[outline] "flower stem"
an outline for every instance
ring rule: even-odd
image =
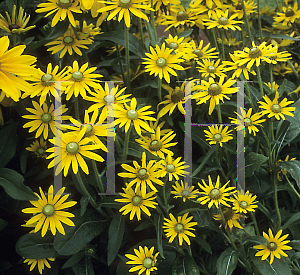
[[[221,125],[222,123],[222,118],[221,113],[220,104],[217,104],[217,107],[218,121]]]
[[[250,40],[253,41],[253,39],[250,28],[248,17],[246,11],[244,0],[242,0],[243,11],[245,20],[246,27]]]
[[[271,62],[269,65],[270,75],[271,89],[271,93],[273,93],[273,65]]]
[[[262,44],[263,39],[262,32],[261,21],[260,6],[260,0],[257,0],[257,4],[258,20],[259,30],[261,42]]]
[[[101,176],[100,176],[97,168],[96,161],[94,160],[92,160],[92,164],[95,175],[96,181],[101,193],[105,193],[103,186],[102,179],[101,181]]]
[[[123,156],[123,160],[126,160],[127,158],[128,150],[130,135],[132,126],[131,124],[128,130],[125,134],[125,142]]]
[[[126,46],[125,51],[126,49],[126,71],[127,69],[126,81],[127,91],[129,90],[130,92],[130,68],[129,51],[129,29],[125,24],[125,34]]]
[[[274,198],[276,211],[277,215],[278,223],[276,228],[276,232],[278,232],[280,230],[281,224],[281,216],[278,204],[278,200],[277,187],[277,178],[275,172],[273,175],[274,192]]]
[[[220,52],[216,38],[216,34],[214,29],[212,29],[212,32],[215,45],[218,52]]]
[[[142,23],[142,20],[143,19],[139,18],[139,29],[141,37],[141,39],[144,51],[146,48],[145,46],[144,35]]]
[[[156,43],[158,40],[156,29],[155,25],[154,10],[153,10],[150,11],[151,23],[154,31],[155,41]],[[151,0],[151,8],[153,9],[153,0]]]
[[[249,211],[251,218],[254,223],[255,231],[257,236],[260,236],[260,234],[256,219],[255,214],[254,213]]]
[[[125,81],[125,76],[122,62],[120,52],[119,45],[117,44],[115,44],[116,46],[117,57],[119,61],[119,64],[122,76],[124,82],[125,84],[126,79]]]
[[[257,74],[259,82],[259,85],[262,98],[264,95],[263,86],[261,76],[260,69],[259,65],[257,68]]]
[[[221,33],[222,47],[222,53],[223,61],[225,61],[225,54],[224,39],[224,29],[221,29],[220,33]]]
[[[153,41],[153,38],[150,25],[148,21],[145,20],[145,24],[149,35],[150,41]]]
[[[221,216],[222,222],[222,223],[224,227],[224,229],[226,225],[226,221],[222,210],[221,204],[219,204],[219,211]],[[237,248],[233,241],[229,232],[228,233],[228,228],[226,228],[225,230],[229,240],[235,250],[237,250]]]
[[[295,193],[299,200],[300,200],[300,195],[293,185],[289,180],[287,176],[286,175],[285,173],[284,175],[290,186]]]
[[[78,121],[79,119],[79,102],[78,97],[75,97],[75,106],[74,104],[75,112],[75,117]]]
[[[287,60],[288,65],[289,65],[292,70],[294,74],[297,78],[298,80],[299,76],[295,68],[291,62],[289,61],[291,60]]]
[[[162,85],[162,80],[158,75],[158,97],[160,102],[162,102],[162,97],[161,93]]]

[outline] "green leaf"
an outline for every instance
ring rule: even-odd
[[[103,221],[87,221],[79,224],[75,222],[75,227],[65,227],[66,234],[64,235],[59,234],[55,236],[54,243],[54,247],[57,252],[61,255],[72,255],[77,253],[83,249],[86,245],[103,231],[105,227]]]
[[[80,215],[83,216],[86,210],[89,200],[90,199],[86,196],[82,196],[80,200],[81,210]]]
[[[40,232],[36,232],[38,233],[32,233],[24,235],[17,241],[16,246],[16,250],[19,255],[28,259],[37,259],[50,258],[54,258],[58,255],[57,254],[54,248],[53,241],[52,243],[53,238],[50,236],[45,235],[47,236],[42,237]]]
[[[147,228],[154,226],[152,222],[148,221],[144,221],[146,222],[143,222],[137,226],[134,230],[135,231],[141,231]]]
[[[300,221],[300,214],[299,212],[294,214],[289,219],[284,225],[283,225],[281,229],[283,230],[289,228],[291,225]]]
[[[75,274],[76,275],[94,275],[94,269],[91,260],[92,259],[88,257],[84,257],[80,262],[75,265],[72,266],[72,269]]]
[[[201,228],[202,227],[208,226],[210,222],[211,218],[209,216],[208,211],[193,211],[191,212],[193,216],[195,221],[197,222],[197,226]]]
[[[294,116],[293,117],[289,116],[285,116],[286,120],[291,122],[294,125],[298,126],[299,129],[300,127],[300,98],[298,101],[287,107],[295,107],[295,111],[293,112]]]
[[[8,223],[8,222],[2,219],[0,219],[0,231],[4,229]]]
[[[147,81],[143,81],[139,86],[134,89],[137,90],[143,89],[143,90],[149,87],[156,89],[158,88],[158,84],[157,81],[151,80],[145,80]]]
[[[65,263],[62,267],[62,269],[68,268],[73,266],[77,264],[84,256],[84,253],[82,252],[78,252],[80,253],[77,253],[71,256]]]
[[[108,267],[112,263],[116,256],[121,246],[122,241],[123,239],[125,224],[125,218],[122,214],[118,213],[116,213],[113,218],[111,223],[109,227],[108,236],[108,244],[107,259]]]
[[[265,156],[261,154],[253,153],[255,152],[251,152],[247,154],[246,153],[245,166],[245,177],[249,177],[254,174],[254,171],[259,171],[259,170],[264,163],[268,160],[268,157]]]
[[[296,160],[292,160],[294,161],[283,161],[278,163],[278,165],[281,169],[285,169],[295,180],[296,181],[299,188],[300,188],[300,161]]]
[[[24,179],[22,175],[15,171],[11,169],[5,168],[0,168],[0,186],[2,186],[7,194],[14,199],[19,200],[38,200],[38,198],[31,189],[27,186],[23,184]]]
[[[217,261],[217,267],[218,275],[231,275],[233,271],[234,271],[237,265],[238,259],[238,255],[236,251],[232,248],[229,248],[222,252]]]
[[[267,239],[261,236],[249,236],[251,237],[247,237],[245,240],[245,242],[253,243],[253,244],[257,245],[262,244],[267,245],[268,243]]]
[[[212,254],[212,250],[210,244],[200,235],[196,237],[195,241],[205,250],[209,253]]]
[[[289,246],[293,247],[292,248],[297,250],[300,251],[300,240],[292,240],[291,242],[290,240]]]
[[[175,275],[200,275],[200,273],[198,267],[193,258],[192,258],[188,255],[184,256],[186,257],[181,257],[183,256],[178,257],[173,265],[172,274]]]
[[[164,259],[165,259],[163,251],[162,240],[162,231],[163,221],[163,217],[162,213],[158,213],[154,215],[154,220],[157,236],[157,247],[161,257]]]
[[[274,38],[283,39],[298,41],[300,41],[300,39],[299,39],[289,36],[288,35],[279,33],[273,34],[267,31],[263,31],[263,36],[266,37]]]
[[[8,163],[14,156],[16,151],[16,146],[17,140],[16,131],[18,123],[14,123],[3,127],[0,131],[0,167],[5,167]]]
[[[211,157],[214,153],[216,148],[216,146],[212,146],[206,154],[202,161],[201,162],[201,163],[194,171],[192,175],[192,176],[196,176],[202,169],[206,163]]]
[[[193,29],[192,29],[185,31],[181,32],[178,34],[178,38],[187,37],[191,35],[193,31]]]

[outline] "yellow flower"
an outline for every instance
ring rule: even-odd
[[[291,54],[287,51],[283,51],[278,53],[278,46],[276,45],[275,47],[271,47],[273,51],[268,56],[271,61],[272,64],[277,64],[277,62],[285,62],[290,59],[292,59]]]
[[[275,22],[278,23],[282,22],[283,25],[287,25],[289,23],[294,23],[296,19],[299,19],[300,17],[300,10],[298,10],[298,4],[299,3],[295,2],[293,7],[290,6],[286,7],[282,7],[283,13],[279,12],[277,12],[277,16],[273,17]]]
[[[129,254],[125,254],[125,256],[131,260],[131,261],[126,262],[126,264],[132,264],[136,265],[129,270],[129,272],[137,272],[139,269],[139,274],[143,274],[144,270],[146,275],[150,275],[150,272],[158,269],[155,266],[159,252],[158,252],[153,256],[154,247],[152,247],[148,250],[149,249],[145,246],[143,249],[140,245],[139,250],[135,249],[134,250],[134,251],[137,256]]]
[[[144,120],[150,120],[155,121],[156,119],[152,117],[148,116],[155,113],[152,111],[145,111],[152,107],[150,106],[145,106],[138,110],[136,110],[137,106],[137,101],[134,97],[131,101],[130,106],[125,103],[124,102],[124,107],[121,107],[117,105],[115,107],[115,118],[116,116],[115,125],[121,124],[119,126],[120,128],[124,126],[125,124],[125,132],[129,132],[128,131],[131,125],[131,122],[133,122],[134,127],[139,136],[140,134],[141,136],[141,127],[145,129],[146,130],[151,132],[151,128],[149,126]]]
[[[101,80],[96,79],[103,77],[102,75],[93,73],[97,68],[98,67],[93,67],[88,69],[88,61],[79,68],[78,63],[76,60],[73,63],[73,67],[70,66],[68,70],[69,75],[64,79],[69,82],[66,82],[62,84],[67,87],[64,91],[67,95],[65,100],[69,100],[74,93],[74,97],[78,97],[79,93],[82,97],[86,97],[86,91],[91,92],[91,91],[90,87],[95,88],[99,88],[99,84],[97,83]]]
[[[243,218],[243,215],[239,214],[235,211],[234,210],[229,208],[225,208],[226,209],[222,210],[223,212],[223,214],[225,219],[226,225],[225,223],[225,228],[226,230],[228,225],[230,229],[231,232],[232,230],[232,228],[235,227],[242,229],[244,228],[239,224],[239,223],[240,218]],[[222,218],[220,214],[215,214],[217,215],[213,215],[213,217],[215,220],[222,221]]]
[[[102,12],[111,11],[110,15],[107,17],[107,21],[108,21],[114,18],[119,13],[118,20],[120,22],[124,15],[125,24],[128,29],[130,26],[130,12],[132,13],[139,18],[141,18],[147,21],[148,23],[148,17],[141,11],[138,9],[150,10],[154,11],[153,10],[150,6],[151,5],[143,5],[144,0],[119,0],[105,1],[101,0],[103,1],[98,1],[99,3],[103,3],[108,5],[99,9],[98,12]]]
[[[30,18],[30,15],[27,16],[27,15],[22,7],[20,7],[18,15],[18,17],[16,17],[16,5],[14,5],[13,8],[11,18],[10,16],[6,11],[7,21],[0,13],[0,29],[4,30],[8,33],[15,33],[19,34],[30,30],[36,27],[35,26],[35,25],[27,27],[26,26]]]
[[[194,190],[194,186],[189,186],[188,183],[185,183],[185,185],[181,179],[181,185],[177,182],[174,183],[176,184],[172,186],[174,189],[174,191],[171,191],[171,194],[173,194],[175,199],[176,198],[182,197],[184,203],[187,200],[185,199],[190,199],[197,198],[198,194],[198,189]]]
[[[219,77],[223,76],[226,77],[226,74],[222,73],[226,70],[224,70],[225,65],[223,64],[219,65],[220,61],[220,59],[218,59],[215,63],[213,60],[207,59],[202,59],[201,61],[197,61],[198,65],[200,65],[200,67],[195,67],[198,68],[198,72],[202,74],[200,75],[203,77],[212,77],[214,78],[218,76]]]
[[[16,46],[8,50],[9,44],[9,40],[8,36],[4,36],[0,38],[1,51],[0,49],[0,89],[7,95],[5,96],[11,97],[14,101],[18,101],[21,95],[21,90],[25,92],[31,92],[32,86],[23,79],[23,77],[28,77],[36,73],[37,69],[32,66],[36,61],[35,57],[28,55],[22,55],[26,47],[25,45]]]
[[[26,150],[33,152],[39,157],[44,158],[46,158],[46,150],[47,148],[46,141],[41,137],[39,141],[38,140],[34,141],[32,145],[30,147],[26,147]]]
[[[173,50],[174,49],[166,48],[166,44],[164,43],[161,48],[157,45],[156,44],[155,50],[151,45],[150,48],[151,53],[146,53],[144,54],[148,57],[142,59],[146,60],[142,63],[147,65],[145,67],[145,72],[150,72],[150,75],[155,74],[156,77],[158,74],[160,79],[165,78],[166,82],[170,83],[170,78],[169,73],[174,76],[177,76],[177,73],[173,70],[184,70],[184,68],[176,63],[179,63],[185,61],[182,59],[180,59],[178,55],[175,55],[171,54]]]
[[[233,206],[232,209],[236,211],[238,213],[247,213],[247,211],[254,212],[255,212],[255,208],[257,208],[257,201],[255,201],[255,200],[257,196],[255,195],[250,194],[249,191],[246,191],[246,194],[244,190],[238,190],[238,193],[233,195],[235,199],[233,202]]]
[[[128,214],[130,211],[130,220],[132,220],[136,214],[138,220],[141,220],[141,210],[146,214],[151,217],[151,214],[147,208],[148,207],[152,208],[156,208],[157,203],[153,201],[156,197],[157,196],[151,197],[156,193],[155,191],[149,192],[143,195],[139,186],[135,191],[127,186],[126,188],[122,188],[124,191],[124,193],[120,193],[120,195],[125,198],[119,199],[115,199],[115,201],[128,203],[119,210],[124,215]]]
[[[192,95],[192,99],[195,99],[200,98],[199,102],[196,103],[199,104],[206,103],[206,101],[210,99],[209,114],[210,115],[211,115],[214,109],[216,104],[219,105],[220,103],[220,99],[223,103],[224,101],[223,97],[229,100],[231,99],[225,94],[232,94],[237,92],[237,88],[228,88],[233,85],[236,81],[232,79],[228,79],[227,82],[223,83],[225,78],[224,76],[221,76],[218,83],[212,78],[211,79],[210,77],[208,82],[203,80],[201,81],[201,85],[198,86],[200,91]]]
[[[68,199],[69,195],[62,196],[66,187],[61,188],[53,198],[53,184],[49,188],[47,198],[45,196],[41,187],[39,188],[41,196],[35,193],[39,200],[35,201],[29,201],[35,208],[26,208],[21,211],[24,213],[30,213],[35,215],[27,221],[25,225],[29,225],[37,222],[35,227],[34,232],[38,232],[42,228],[41,236],[44,237],[49,227],[53,235],[55,235],[57,229],[61,234],[65,235],[65,232],[61,222],[66,224],[70,226],[75,226],[73,222],[69,218],[75,216],[71,213],[60,210],[74,206],[78,202],[74,201],[64,202]]]
[[[258,103],[262,104],[259,107],[263,109],[262,114],[268,114],[268,118],[274,117],[278,120],[282,119],[285,120],[285,116],[284,115],[292,116],[293,118],[294,114],[289,112],[295,111],[295,107],[285,107],[288,105],[294,102],[295,101],[287,101],[287,98],[284,98],[279,104],[278,99],[279,95],[277,91],[275,97],[273,101],[270,100],[266,94],[263,98],[266,102],[267,103],[259,101]]]
[[[30,127],[29,132],[33,132],[33,131],[37,130],[35,137],[36,138],[43,134],[44,139],[48,138],[49,129],[50,127],[52,133],[55,134],[55,123],[54,110],[54,106],[52,103],[48,109],[47,103],[43,103],[42,108],[37,102],[33,101],[32,102],[32,103],[35,109],[30,108],[26,108],[26,110],[33,114],[29,115],[23,115],[22,117],[24,118],[33,120],[23,125],[24,129]],[[56,118],[58,120],[65,120],[69,118],[69,116],[62,116],[62,114],[66,112],[68,110],[65,106],[64,104],[57,109],[56,110],[57,113]]]
[[[154,6],[156,11],[164,10],[162,9],[165,7],[169,7],[171,5],[180,5],[181,3],[181,1],[179,0],[154,0],[153,2],[153,6]]]
[[[232,5],[230,8],[231,13],[234,14],[238,14],[238,19],[242,19],[244,16],[243,8],[242,3],[240,0],[234,0]],[[247,16],[248,15],[249,15],[254,12],[255,12],[257,8],[256,3],[252,0],[247,0],[249,1],[244,1],[245,8]]]
[[[188,236],[193,237],[197,237],[193,233],[188,230],[194,230],[196,229],[190,227],[197,225],[197,222],[189,222],[191,221],[193,217],[192,216],[188,218],[187,217],[189,213],[186,213],[182,216],[178,216],[178,220],[176,220],[174,216],[170,213],[169,215],[170,219],[164,218],[165,222],[163,227],[167,237],[169,238],[169,242],[172,243],[176,236],[177,237],[178,237],[179,242],[179,246],[183,244],[184,239],[189,246],[191,244],[189,239]]]
[[[87,39],[77,39],[72,29],[68,29],[64,34],[53,41],[49,42],[44,46],[50,46],[54,45],[54,46],[47,49],[47,51],[52,51],[53,56],[57,52],[61,51],[60,58],[62,58],[68,51],[69,55],[73,55],[73,51],[77,54],[81,56],[82,56],[82,54],[79,48],[79,47],[82,48],[87,49],[89,48],[85,45],[89,45],[93,43]]]
[[[233,199],[229,198],[232,194],[236,193],[235,187],[225,187],[229,184],[229,180],[225,185],[220,188],[220,178],[218,175],[217,180],[215,187],[212,183],[212,181],[210,175],[208,176],[209,182],[207,185],[203,179],[202,180],[203,185],[202,186],[199,182],[198,184],[201,190],[203,190],[204,191],[198,193],[205,195],[197,199],[202,205],[208,203],[208,208],[210,208],[214,205],[218,208],[220,204],[230,207],[230,205],[226,202],[233,202]]]
[[[30,271],[31,271],[36,267],[34,266],[38,265],[38,269],[40,274],[42,274],[45,265],[49,268],[51,268],[50,263],[49,265],[48,261],[53,261],[56,259],[52,258],[48,258],[46,259],[37,259],[39,260],[33,259],[26,259],[25,258],[24,263],[28,263],[29,266],[30,264]]]
[[[256,132],[259,132],[258,128],[255,126],[262,126],[259,124],[265,121],[265,119],[259,119],[264,115],[261,113],[262,112],[251,115],[252,111],[252,108],[249,108],[248,112],[246,114],[246,111],[240,107],[241,115],[235,112],[237,115],[239,119],[233,118],[230,117],[231,121],[231,123],[239,125],[237,127],[237,131],[240,131],[247,127],[250,135],[252,131],[254,135],[255,136],[256,136]]]
[[[198,48],[193,40],[192,39],[191,44],[193,51],[193,53],[197,56],[196,59],[203,59],[214,58],[218,58],[218,52],[213,52],[217,49],[215,48],[208,49],[210,48],[210,43],[208,43],[204,48],[203,45],[203,40],[201,40],[199,45]]]
[[[283,235],[285,236],[280,237],[282,233],[282,230],[279,230],[275,237],[274,237],[271,229],[269,227],[269,236],[264,232],[263,231],[263,236],[267,239],[268,243],[267,245],[262,244],[258,245],[252,247],[258,249],[263,249],[254,255],[259,257],[262,256],[261,260],[266,260],[270,254],[270,264],[272,264],[274,259],[274,256],[279,259],[281,258],[280,255],[285,256],[283,257],[288,257],[288,255],[282,250],[290,250],[293,248],[292,247],[285,245],[290,242],[289,240],[285,240],[288,236],[290,234]]]
[[[97,0],[81,0],[82,5],[83,5],[86,10],[90,10],[94,4],[94,2]]]
[[[119,86],[123,88],[124,86],[125,88],[126,79],[127,75],[127,71],[125,71],[124,74],[125,80],[123,79],[123,75],[121,74],[117,75],[113,75],[110,81],[119,82]],[[138,65],[135,71],[133,69],[129,69],[130,78],[130,82],[134,81],[136,78],[144,73],[144,70],[140,70],[140,66],[142,65]],[[115,47],[114,47],[115,49],[117,48]],[[107,53],[109,51],[108,49]]]
[[[266,84],[270,89],[271,93],[279,91],[278,90],[279,86],[280,85],[276,84],[277,83],[273,81],[272,86],[270,82],[266,83],[263,84]],[[271,90],[271,89],[273,85],[273,90]]]
[[[283,172],[281,173],[285,175],[287,174],[287,170],[283,169],[282,170],[277,172],[277,177],[279,181],[282,181],[279,176],[281,172]],[[292,161],[297,159],[295,158],[293,158],[289,159],[289,155],[287,155],[284,161]],[[279,162],[282,162],[282,160],[278,160],[276,163],[277,166]]]
[[[227,39],[228,38],[223,38],[223,41],[221,38],[217,38],[217,42],[221,44],[222,44],[222,40],[225,46],[226,45],[230,47],[233,46],[238,46],[243,43],[241,42],[243,41],[240,41],[235,38],[231,38]]]
[[[207,137],[206,140],[209,141],[209,144],[219,144],[222,148],[222,144],[223,142],[227,142],[230,140],[234,138],[228,135],[230,135],[229,133],[233,130],[226,131],[228,130],[228,126],[226,126],[223,130],[223,125],[219,126],[215,125],[217,126],[208,126],[209,130],[210,131],[205,130],[203,131],[207,134],[205,136]]]
[[[101,156],[91,151],[94,150],[99,149],[103,146],[99,145],[90,145],[91,141],[88,137],[84,137],[86,130],[84,127],[77,135],[71,132],[69,133],[61,133],[61,137],[56,137],[50,141],[55,146],[48,149],[47,152],[52,152],[46,159],[55,158],[49,163],[48,168],[52,168],[56,164],[55,175],[58,175],[63,169],[66,177],[70,166],[72,165],[73,174],[77,174],[79,165],[85,174],[89,174],[88,166],[82,156],[91,159],[102,162],[105,160]]]
[[[133,161],[133,163],[134,167],[130,166],[126,164],[121,164],[122,168],[129,172],[126,172],[118,173],[118,176],[131,179],[134,179],[128,183],[127,189],[130,188],[136,183],[135,193],[137,191],[140,186],[141,186],[142,197],[146,195],[146,190],[147,184],[153,191],[158,192],[158,190],[154,187],[153,182],[162,186],[165,184],[160,180],[158,178],[159,176],[157,172],[160,166],[160,162],[157,162],[153,160],[149,161],[147,165],[146,160],[146,154],[144,151],[142,154],[142,163],[141,167],[136,161]]]
[[[38,9],[35,11],[38,13],[49,12],[44,16],[46,17],[56,12],[56,13],[52,20],[52,25],[50,26],[54,27],[57,24],[59,20],[64,20],[67,16],[69,21],[75,28],[77,26],[76,25],[74,17],[72,13],[73,12],[78,13],[82,13],[78,5],[79,4],[78,0],[48,0],[49,3],[42,3],[37,6]]]

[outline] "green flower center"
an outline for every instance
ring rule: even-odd
[[[183,190],[182,195],[183,196],[189,196],[190,194],[191,193],[187,190]]]
[[[286,18],[287,17],[290,17],[294,15],[295,15],[295,13],[292,9],[288,8],[285,13]]]
[[[86,125],[82,125],[81,128],[81,129],[85,128],[86,132],[85,130],[85,136],[88,137],[93,135],[94,131],[94,130],[93,126],[89,124],[84,124]]]
[[[222,92],[222,88],[220,87],[218,83],[214,83],[210,84],[210,85],[208,89],[208,93],[212,96],[215,96],[220,94]]]
[[[166,171],[168,172],[172,172],[170,173],[175,172],[175,166],[172,164],[167,164],[166,167]]]
[[[244,118],[244,122],[245,126],[250,126],[252,122],[250,118]]]
[[[156,62],[157,66],[161,67],[165,67],[166,65],[166,59],[161,57],[159,58],[158,58]]]
[[[217,200],[222,197],[222,194],[220,190],[216,188],[214,189],[212,189],[209,194],[209,197],[212,199]]]
[[[274,242],[269,242],[267,246],[267,248],[271,251],[275,251],[277,248],[277,244]]]
[[[51,81],[53,78],[52,74],[44,74],[41,79],[41,81],[46,82],[47,81]]]
[[[221,17],[220,19],[219,17],[218,23],[221,25],[227,25],[229,22],[227,18],[225,17]]]
[[[177,223],[175,227],[175,231],[178,232],[182,232],[180,231],[184,230],[184,228],[183,224],[179,223]]]
[[[256,58],[262,56],[262,52],[261,51],[259,48],[254,47],[250,49],[249,56],[251,58]]]
[[[140,170],[139,168],[137,175],[138,179],[143,180],[141,181],[146,180],[150,177],[149,176],[146,169],[145,168],[141,168]]]
[[[115,97],[112,95],[106,95],[106,97],[105,95],[103,99],[105,103],[111,103],[115,102]]]
[[[79,148],[79,144],[75,142],[71,142],[67,144],[66,149],[68,153],[72,154],[76,154],[78,152]]]
[[[45,148],[41,147],[39,147],[36,151],[37,154],[41,156],[45,154]]]
[[[211,65],[207,67],[207,72],[210,73],[215,73],[216,72],[216,68],[213,66]]]
[[[178,48],[178,44],[176,42],[172,42],[168,45],[173,49],[177,49]]]
[[[192,52],[197,55],[198,58],[202,58],[203,57],[203,53],[202,50],[197,49]]]
[[[72,79],[75,81],[81,81],[83,77],[83,74],[81,72],[77,71],[76,71],[72,73]]]
[[[138,118],[138,113],[134,110],[129,110],[127,113],[127,117],[132,120],[134,120]]]
[[[177,103],[183,100],[184,100],[184,92],[178,87],[176,87],[175,90],[174,89],[171,95],[171,99],[173,103]]]
[[[131,7],[132,5],[131,0],[119,0],[119,7],[127,9]]]
[[[239,207],[246,209],[248,207],[248,203],[245,201],[241,201],[239,205],[241,206]]]
[[[188,12],[183,11],[179,11],[177,14],[176,19],[177,17],[177,21],[183,21],[188,19],[189,17],[187,13]]]
[[[132,203],[136,206],[137,206],[141,203],[142,199],[140,196],[134,196],[132,199]]]
[[[41,116],[41,120],[45,123],[49,123],[52,119],[52,118],[51,114],[47,113],[46,113]]]
[[[150,142],[149,149],[152,151],[160,151],[158,150],[162,149],[162,142],[159,140],[154,140]]]
[[[215,141],[221,141],[222,139],[222,135],[218,133],[214,135],[213,138]]]
[[[74,38],[70,36],[66,36],[65,38],[64,36],[63,42],[68,45],[75,43],[74,42]]]
[[[150,258],[145,258],[143,261],[143,266],[147,269],[148,269],[152,268],[153,262],[154,261]]]
[[[48,204],[44,206],[42,211],[44,215],[49,216],[53,215],[53,214],[55,211],[54,206],[49,204]]]
[[[72,6],[72,2],[71,4],[70,0],[60,0],[56,3],[57,5],[58,6],[63,9],[67,9]]]
[[[281,111],[281,106],[279,104],[275,104],[271,106],[271,110],[275,113],[280,113]]]

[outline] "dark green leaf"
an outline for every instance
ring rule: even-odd
[[[76,275],[94,275],[94,269],[90,258],[86,256],[85,257],[84,259],[83,259],[78,263],[76,265],[72,266],[72,269],[75,274]]]
[[[281,169],[285,169],[295,180],[297,182],[299,189],[300,187],[300,161],[296,160],[292,160],[294,161],[283,161],[278,163],[278,165]]]
[[[151,80],[146,80],[137,87],[134,89],[137,90],[143,89],[143,90],[149,87],[156,89],[158,88],[158,84],[157,81]]]
[[[65,263],[62,267],[62,269],[68,268],[71,267],[76,264],[83,258],[84,254],[83,252],[78,252],[80,253],[77,253],[71,256]]]
[[[157,247],[161,257],[164,259],[165,259],[163,252],[162,239],[162,233],[163,219],[163,215],[158,213],[156,215],[155,213],[154,220],[157,236]]]
[[[0,231],[4,229],[8,223],[8,222],[2,219],[0,219]]]
[[[209,253],[212,254],[212,250],[210,244],[200,235],[196,237],[195,240],[201,247]]]
[[[193,31],[193,29],[192,29],[185,31],[181,32],[178,34],[178,38],[185,37],[187,37],[191,35]]]
[[[264,163],[268,160],[268,157],[264,156],[265,155],[254,153],[255,152],[251,152],[247,154],[246,153],[245,164],[245,177],[251,177],[249,176],[253,175],[254,171],[259,171],[259,170]]]
[[[247,237],[245,240],[245,242],[248,242],[252,244],[252,243],[256,245],[262,244],[267,245],[268,243],[267,239],[261,236],[249,236],[251,237]]]
[[[263,31],[263,36],[266,37],[276,38],[280,39],[284,39],[291,40],[300,41],[300,39],[295,38],[288,35],[279,33],[273,34],[269,32],[265,31]]]
[[[209,211],[193,211],[191,212],[193,216],[195,221],[197,222],[197,226],[199,227],[203,227],[208,226],[210,222],[210,218],[208,212]]]
[[[86,196],[82,196],[80,200],[81,210],[81,211],[80,215],[83,216],[86,210],[89,200],[90,199]]]
[[[11,169],[5,168],[0,168],[0,186],[2,186],[7,194],[11,197],[17,200],[38,200],[38,198],[29,187],[23,184],[24,179],[22,175],[15,171]]]
[[[16,145],[17,141],[16,130],[18,123],[14,123],[3,127],[0,131],[0,167],[5,167],[8,163],[14,156],[16,151]]]
[[[237,265],[238,259],[238,255],[236,251],[232,248],[229,248],[222,252],[217,261],[217,267],[218,275],[231,275],[233,271],[234,271]]]
[[[293,247],[292,248],[300,251],[300,240],[292,240],[289,244],[289,246]]]
[[[107,259],[108,265],[112,265],[111,264],[115,258],[121,246],[122,241],[123,239],[125,224],[125,219],[123,215],[117,212],[114,216],[109,228],[108,237],[108,244]]]
[[[141,231],[147,228],[154,226],[152,222],[148,221],[144,221],[146,222],[143,222],[137,226],[134,230],[135,231]]]
[[[289,217],[289,220],[280,228],[283,230],[289,228],[291,225],[300,221],[300,213],[296,213],[292,215],[290,219]]]
[[[198,267],[193,258],[188,255],[187,254],[184,260],[185,271],[187,275],[200,275],[200,273]]]

